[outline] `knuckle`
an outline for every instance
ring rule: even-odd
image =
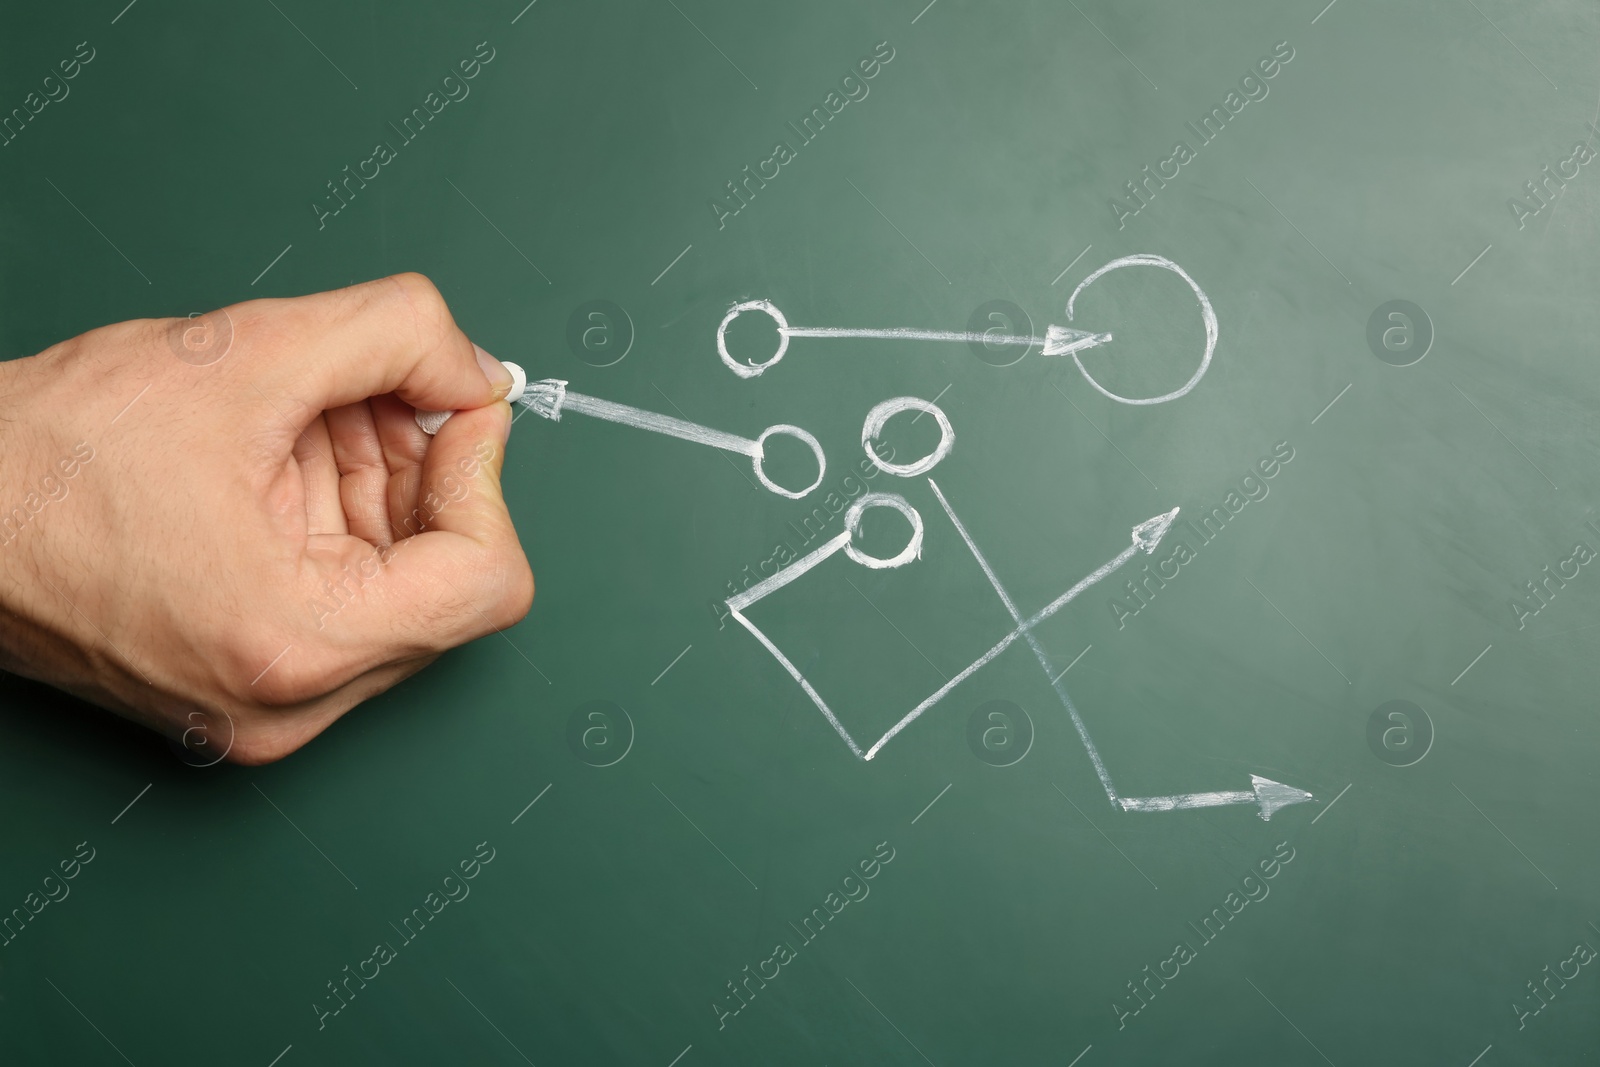
[[[504,629],[516,624],[526,617],[531,609],[535,593],[534,575],[526,562],[520,560],[508,570],[501,585],[502,593],[492,617],[497,629]]]
[[[234,701],[246,707],[282,707],[302,703],[322,694],[324,688],[318,671],[309,669],[303,658],[297,658],[295,646],[279,636],[239,635],[226,639],[217,656],[222,690]]]
[[[409,311],[418,340],[434,346],[456,327],[444,297],[432,281],[421,273],[405,272],[387,278]]]
[[[316,695],[316,688],[295,672],[279,663],[258,679],[248,684],[243,694],[252,704],[265,708],[284,708],[299,704]]]

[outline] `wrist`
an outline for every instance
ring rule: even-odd
[[[31,677],[41,677],[34,665],[39,645],[29,608],[37,600],[32,591],[38,581],[28,549],[26,534],[35,516],[27,511],[25,472],[37,465],[32,455],[38,450],[27,416],[30,397],[25,383],[30,364],[36,357],[0,362],[0,668]]]
[[[50,365],[47,355],[0,363],[0,668],[81,692],[89,674],[83,656],[76,653],[60,609],[73,610],[62,601],[60,591],[53,593],[42,561],[64,556],[51,536],[51,530],[69,522],[62,509],[94,453],[87,440],[54,449],[54,435],[37,416],[42,404],[47,412],[50,403],[39,385]]]

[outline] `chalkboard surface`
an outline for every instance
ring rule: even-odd
[[[1594,1061],[1600,1029],[1597,670],[1597,336],[1596,9],[1576,2],[891,2],[754,5],[708,0],[386,3],[97,1],[8,11],[0,48],[1,352],[15,358],[110,320],[190,313],[417,269],[434,279],[475,341],[549,383],[514,428],[505,490],[540,589],[527,621],[456,652],[279,764],[246,769],[196,756],[39,686],[3,678],[0,1042],[6,1063],[473,1064],[1564,1064]],[[615,420],[633,410],[693,423],[692,441]]]

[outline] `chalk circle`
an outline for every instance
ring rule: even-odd
[[[862,445],[870,461],[882,471],[902,477],[913,477],[928,472],[948,455],[954,443],[954,435],[952,425],[942,410],[933,403],[913,397],[897,397],[882,402],[869,411],[862,429]],[[894,415],[910,409],[933,415],[940,429],[940,441],[935,450],[918,461],[908,464],[896,464],[885,461],[875,453],[870,443],[878,437],[888,420]]]
[[[1200,306],[1206,339],[1203,356],[1197,371],[1182,387],[1169,393],[1150,398],[1127,398],[1114,393],[1101,386],[1088,371],[1077,353],[1073,352],[1072,357],[1081,373],[1093,388],[1108,398],[1128,405],[1153,405],[1180,398],[1193,389],[1205,375],[1214,352],[1218,336],[1218,321],[1214,310],[1207,296],[1190,275],[1176,263],[1162,256],[1151,254],[1136,254],[1116,259],[1104,265],[1083,279],[1071,295],[1066,306],[1066,314],[1069,321],[1073,318],[1075,301],[1080,293],[1090,284],[1111,271],[1131,266],[1152,266],[1171,271],[1184,280],[1195,294]]]
[[[189,713],[186,720],[195,724],[188,727],[178,739],[168,739],[169,747],[177,758],[191,767],[204,768],[213,766],[225,759],[234,743],[236,731],[234,721],[225,711],[220,713],[227,723],[226,744],[215,744],[211,732],[211,713],[197,710]],[[220,741],[220,736],[214,740]]]
[[[175,356],[184,363],[197,367],[209,366],[223,359],[230,351],[234,335],[234,326],[226,308],[207,313],[191,313],[184,319],[174,321],[168,332],[169,347]]]
[[[852,539],[845,544],[846,555],[856,562],[871,569],[888,569],[897,568],[920,557],[924,528],[920,513],[898,494],[875,492],[860,497],[846,512],[845,526]],[[864,512],[871,507],[889,507],[903,514],[911,524],[912,533],[905,547],[896,555],[887,559],[872,556],[858,549],[853,542],[860,533],[860,521]]]
[[[783,358],[789,344],[788,323],[777,307],[768,300],[761,299],[738,303],[731,308],[719,324],[716,337],[718,353],[724,363],[737,375],[743,378],[754,378]],[[779,337],[778,348],[772,357],[763,363],[740,362],[730,355],[726,343],[726,332],[730,324],[745,311],[760,311],[771,317],[776,325]]]
[[[1391,300],[1377,307],[1369,317],[1366,329],[1366,336],[1369,348],[1378,359],[1392,366],[1405,367],[1417,363],[1429,353],[1434,335],[1433,325],[1426,311],[1416,304],[1405,300]]]
[[[791,499],[802,499],[821,484],[826,469],[824,453],[817,439],[804,429],[788,424],[779,424],[766,428],[758,438],[752,454],[754,473],[763,486],[773,492]],[[797,492],[786,489],[769,479],[763,469],[765,454],[764,444],[774,433],[795,437],[810,447],[819,467],[815,480],[804,489]]]
[[[596,699],[580,705],[570,714],[567,726],[568,749],[583,763],[596,768],[609,767],[619,762],[630,752],[635,736],[633,724],[627,712],[621,706],[610,700]]]
[[[1017,764],[1029,753],[1034,740],[1034,728],[1031,720],[1024,708],[1010,700],[998,699],[986,702],[975,709],[969,719],[967,735],[970,750],[981,761],[991,766],[1004,768]]]
[[[1382,704],[1372,712],[1367,724],[1367,738],[1370,751],[1383,762],[1391,766],[1401,768],[1411,766],[1421,761],[1431,749],[1435,734],[1432,722],[1425,710],[1411,701],[1396,699]]]

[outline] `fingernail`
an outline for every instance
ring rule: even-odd
[[[478,364],[492,388],[496,399],[506,396],[513,384],[513,378],[511,372],[492,356],[474,343],[474,348]]]
[[[508,443],[514,419],[512,410],[508,404],[504,420],[501,430],[501,445],[504,446]]]

